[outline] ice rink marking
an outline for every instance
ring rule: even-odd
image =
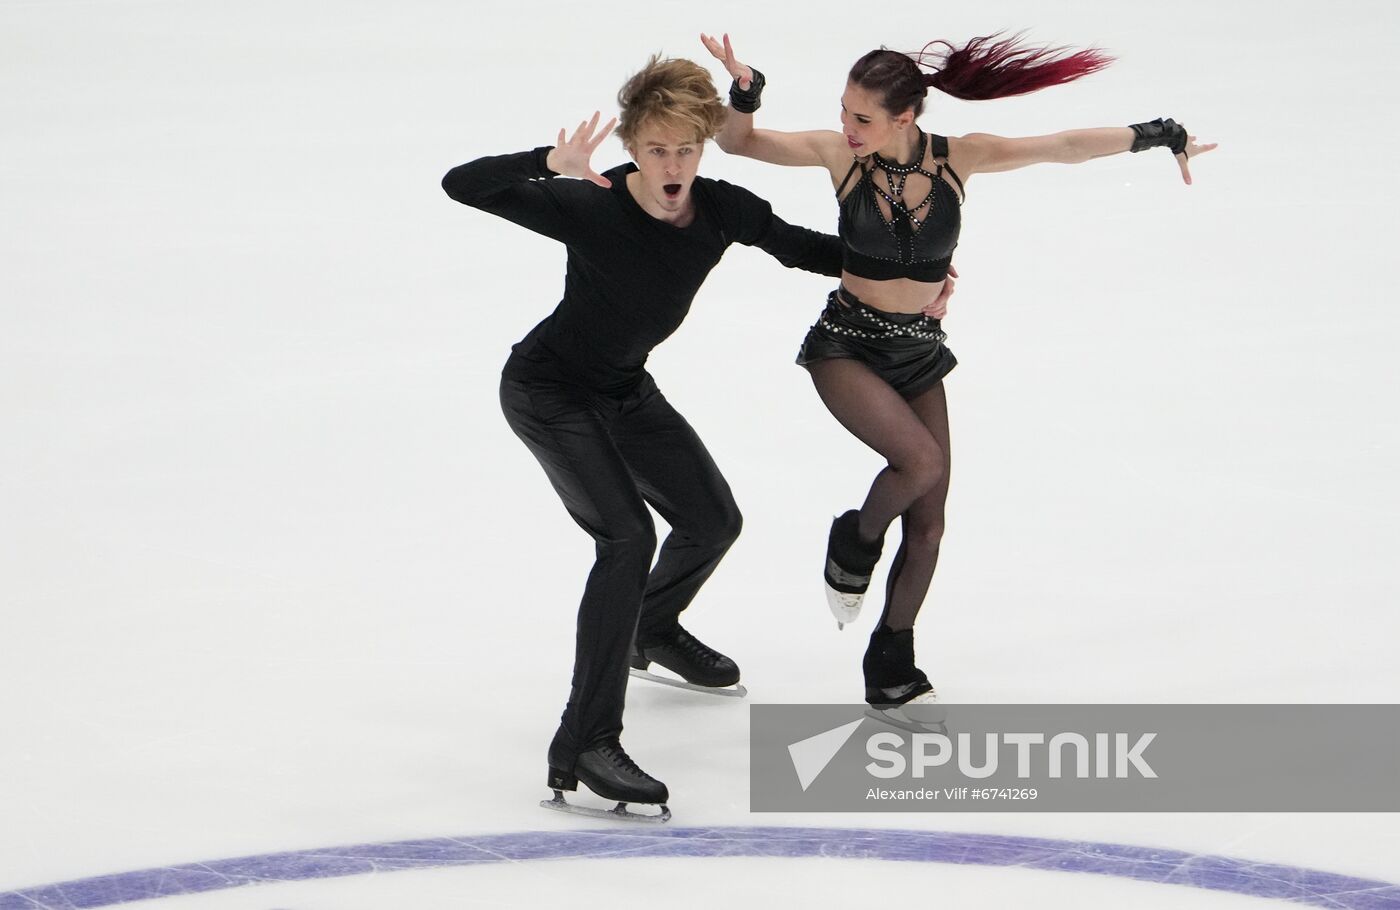
[[[1102,875],[1277,899],[1305,905],[1360,910],[1400,909],[1400,885],[1303,868],[1140,846],[980,834],[908,830],[784,827],[717,827],[631,830],[538,831],[417,840],[269,854],[113,874],[0,893],[0,910],[76,910],[111,906],[127,902],[196,894],[249,885],[306,881],[375,873],[470,865],[573,859],[748,857],[794,858],[817,857],[1015,867]]]

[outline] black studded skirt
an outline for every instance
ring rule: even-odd
[[[956,366],[957,360],[944,343],[946,337],[938,320],[921,314],[890,313],[870,307],[845,289],[831,292],[821,316],[806,335],[796,360],[804,368],[824,359],[849,358],[863,362],[884,379],[906,399],[911,399],[936,385]]]

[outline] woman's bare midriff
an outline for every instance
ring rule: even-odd
[[[904,278],[885,280],[876,280],[864,278],[842,271],[841,284],[864,303],[876,309],[893,313],[916,314],[935,301],[942,289],[944,282],[922,282]]]

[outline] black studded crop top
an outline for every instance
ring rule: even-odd
[[[857,158],[836,193],[840,201],[839,234],[843,244],[843,270],[859,277],[875,280],[902,278],[931,283],[945,280],[959,234],[962,181],[946,162],[948,151],[947,137],[920,133],[919,151],[912,165],[897,165],[874,153],[868,167]],[[925,199],[909,207],[902,198],[905,181],[912,172],[930,177],[932,185]],[[941,159],[932,173],[924,167],[925,155],[931,145],[934,159]],[[848,195],[840,197],[858,168],[862,173]],[[887,221],[879,206],[880,197],[888,204],[892,217]],[[958,186],[957,192],[942,174],[946,173]]]

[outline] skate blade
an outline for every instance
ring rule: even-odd
[[[659,804],[659,813],[647,814],[631,812],[626,807],[627,803],[619,802],[614,808],[609,810],[573,805],[564,799],[561,791],[555,790],[553,799],[539,801],[541,807],[566,813],[585,817],[648,823],[666,823],[672,816],[667,804]]]
[[[866,716],[885,724],[917,734],[938,734],[949,735],[945,720],[929,720],[922,722],[909,718],[897,709],[880,710],[872,707],[866,710]]]
[[[706,687],[686,682],[682,680],[668,678],[633,668],[629,670],[631,676],[639,679],[710,695],[739,698],[746,697],[747,689],[741,684],[736,684],[731,687]]]
[[[829,609],[838,622],[838,629],[843,629],[845,624],[853,623],[859,616],[865,594],[850,594],[837,591],[828,585],[824,585],[826,597]]]

